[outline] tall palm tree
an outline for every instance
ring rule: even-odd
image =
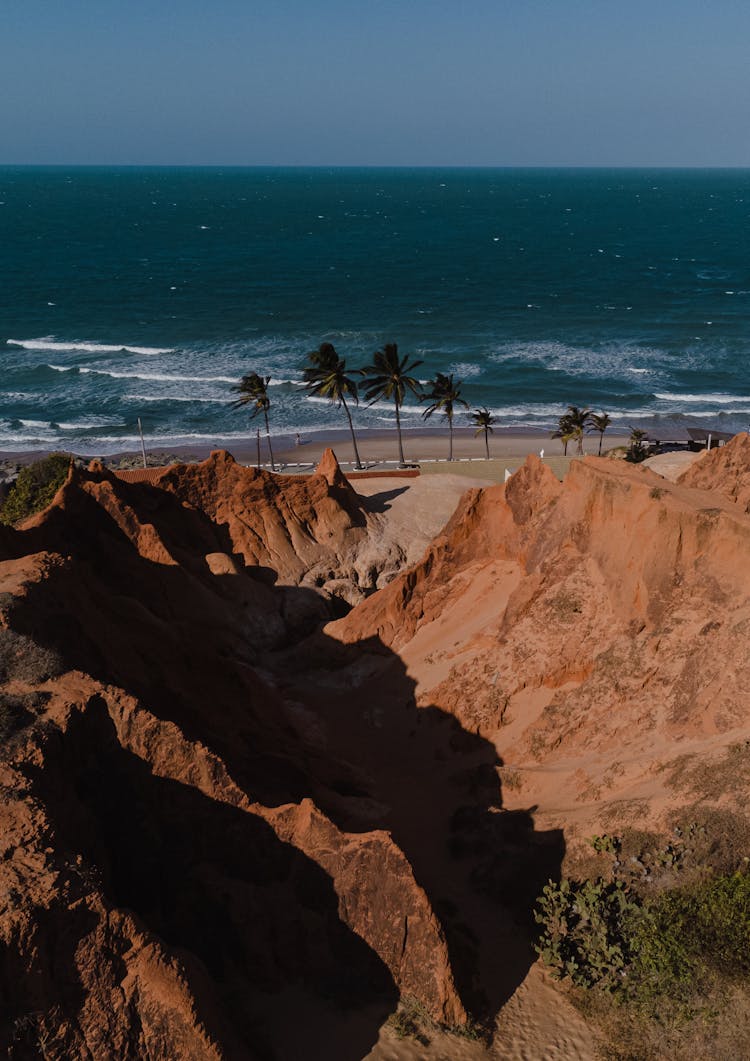
[[[388,343],[373,355],[373,363],[359,370],[365,378],[362,385],[367,401],[371,404],[379,400],[393,401],[395,406],[400,463],[404,466],[405,460],[403,451],[400,412],[407,390],[412,392],[417,398],[421,397],[419,380],[408,374],[422,364],[422,360],[409,362],[408,356],[399,357],[397,343]]]
[[[486,459],[490,458],[488,442],[488,434],[493,432],[493,425],[496,421],[495,417],[485,406],[471,413],[471,419],[475,427],[475,437],[484,431],[484,436],[486,452]]]
[[[601,456],[602,445],[604,434],[612,422],[611,418],[605,411],[600,414],[591,413],[590,418],[590,425],[588,429],[591,432],[599,432],[599,436],[598,456]]]
[[[241,381],[231,389],[240,395],[231,405],[235,408],[249,406],[253,408],[252,418],[262,413],[264,417],[272,470],[276,471],[271,441],[268,416],[268,411],[270,407],[270,400],[267,393],[267,389],[271,379],[270,376],[263,377],[253,372],[242,377]]]
[[[327,398],[338,407],[342,406],[346,414],[352,439],[355,457],[355,465],[358,470],[362,467],[351,415],[346,399],[347,394],[356,406],[359,402],[357,383],[351,377],[346,375],[346,360],[340,360],[334,346],[329,342],[324,342],[315,350],[308,354],[308,363],[303,370],[303,378],[310,393],[317,396]]]
[[[437,372],[434,380],[430,381],[430,390],[428,394],[423,396],[423,400],[431,402],[422,415],[425,420],[431,417],[434,413],[439,412],[447,419],[449,427],[449,461],[453,461],[453,420],[455,405],[461,405],[468,409],[470,405],[460,396],[461,380],[454,382],[453,373],[445,374]]]

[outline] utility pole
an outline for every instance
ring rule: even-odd
[[[140,438],[142,455],[143,465],[144,469],[147,468],[147,462],[145,446],[141,420],[139,416],[137,420]]]

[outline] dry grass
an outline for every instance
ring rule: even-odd
[[[715,800],[728,792],[746,791],[750,785],[750,742],[746,741],[730,745],[721,757],[709,760],[694,755],[682,756],[666,766],[669,771],[666,784],[675,791],[692,794],[706,800]]]
[[[19,681],[29,684],[35,684],[45,681],[62,673],[64,669],[61,659],[54,651],[39,645],[30,638],[5,627],[0,627],[0,682]]]

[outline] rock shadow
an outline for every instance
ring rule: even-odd
[[[296,1035],[304,1042],[326,1035],[326,1057],[339,1061],[364,1057],[377,1040],[379,1027],[396,1005],[397,993],[390,972],[376,954],[339,917],[339,901],[328,875],[296,848],[280,840],[266,822],[256,815],[210,798],[194,788],[154,774],[147,763],[121,746],[103,700],[95,698],[83,713],[75,715],[35,780],[35,789],[43,799],[54,828],[58,850],[70,852],[71,864],[83,865],[111,905],[134,912],[144,928],[164,942],[182,966],[196,1000],[197,1013],[222,1044],[228,1057],[297,1061],[282,1045],[289,1032],[274,1022],[287,1020],[283,999],[294,991],[306,998],[303,1014],[295,1013]]]
[[[444,927],[457,987],[467,1009],[477,1018],[490,1020],[521,983],[536,955],[531,946],[534,932],[533,908],[548,879],[559,880],[565,845],[562,830],[535,830],[534,808],[504,809],[499,769],[503,764],[492,742],[463,729],[456,717],[433,705],[417,705],[415,684],[401,659],[376,638],[343,646],[320,633],[299,649],[299,655],[315,668],[308,672],[303,662],[298,678],[286,677],[285,695],[302,695],[305,688],[319,718],[325,721],[331,760],[348,768],[339,778],[318,787],[315,800],[339,827],[347,831],[387,828],[409,861],[419,884],[424,888]]]
[[[408,486],[401,487],[369,495],[359,495],[366,510],[372,513],[382,513],[388,511],[392,506],[388,503],[408,490]]]
[[[57,540],[47,544],[36,531],[28,544],[36,548],[67,549],[72,561],[54,570],[15,607],[13,626],[60,652],[68,667],[79,669],[138,698],[158,718],[176,723],[188,740],[199,741],[222,759],[234,781],[255,801],[273,807],[310,797],[343,831],[388,830],[405,855],[444,928],[457,987],[466,1007],[476,1016],[490,1019],[521,983],[535,957],[530,944],[531,910],[545,880],[558,878],[565,846],[560,830],[536,831],[533,808],[505,810],[498,770],[502,764],[492,743],[463,729],[454,716],[433,705],[417,704],[415,684],[401,659],[376,638],[346,646],[310,628],[329,616],[313,590],[262,584],[249,573],[215,574],[192,559],[179,566],[146,561],[109,513],[85,494],[78,511],[58,520]],[[150,873],[134,877],[104,836],[93,854],[114,873],[110,886],[173,945],[194,947],[207,968],[236,975],[237,958],[203,938],[200,920],[202,898],[214,909],[200,873],[190,905],[171,912],[166,908],[182,890],[182,878],[160,867],[173,859],[191,873],[210,840],[221,847],[205,858],[220,865],[236,848],[258,851],[280,844],[262,836],[272,831],[176,782],[154,778],[143,762],[121,749],[109,748],[109,769],[89,766],[97,782],[86,782],[78,797],[91,823],[97,821],[96,790],[109,810],[91,835],[118,819],[120,803],[137,808]],[[181,549],[221,540],[211,520],[193,512],[187,518]],[[317,868],[293,873],[302,891],[332,895],[330,883]],[[205,920],[217,935],[233,931],[219,909]],[[176,498],[165,503],[176,522],[184,508]],[[177,820],[204,822],[201,836]],[[107,727],[98,734],[103,747],[112,744]],[[335,964],[333,975],[346,975],[346,962]],[[136,831],[125,822],[117,827],[133,837]],[[135,837],[126,849],[138,859]],[[292,887],[292,909],[301,900]],[[158,887],[148,882],[164,873]]]

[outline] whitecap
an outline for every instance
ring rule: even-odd
[[[122,400],[131,403],[154,402],[162,403],[177,402],[192,402],[207,403],[226,404],[227,398],[205,397],[178,395],[124,395]]]
[[[174,348],[160,348],[125,345],[101,344],[90,342],[69,342],[44,338],[39,339],[21,340],[7,339],[6,344],[33,351],[74,351],[90,353],[117,353],[126,352],[141,355],[152,356],[174,352]]]
[[[210,382],[237,383],[237,377],[213,376],[208,377],[200,376],[187,376],[150,373],[120,372],[113,370],[96,369],[88,367],[49,365],[48,367],[56,371],[106,376],[119,379],[135,379],[145,381],[168,382]]]
[[[482,367],[475,363],[461,362],[450,365],[450,371],[463,378],[473,378],[479,376],[482,372]]]
[[[746,402],[750,401],[750,397],[746,396],[738,396],[721,393],[717,394],[713,393],[699,394],[659,393],[655,393],[654,397],[660,400],[665,401],[687,403],[700,403],[733,404],[739,402]]]

